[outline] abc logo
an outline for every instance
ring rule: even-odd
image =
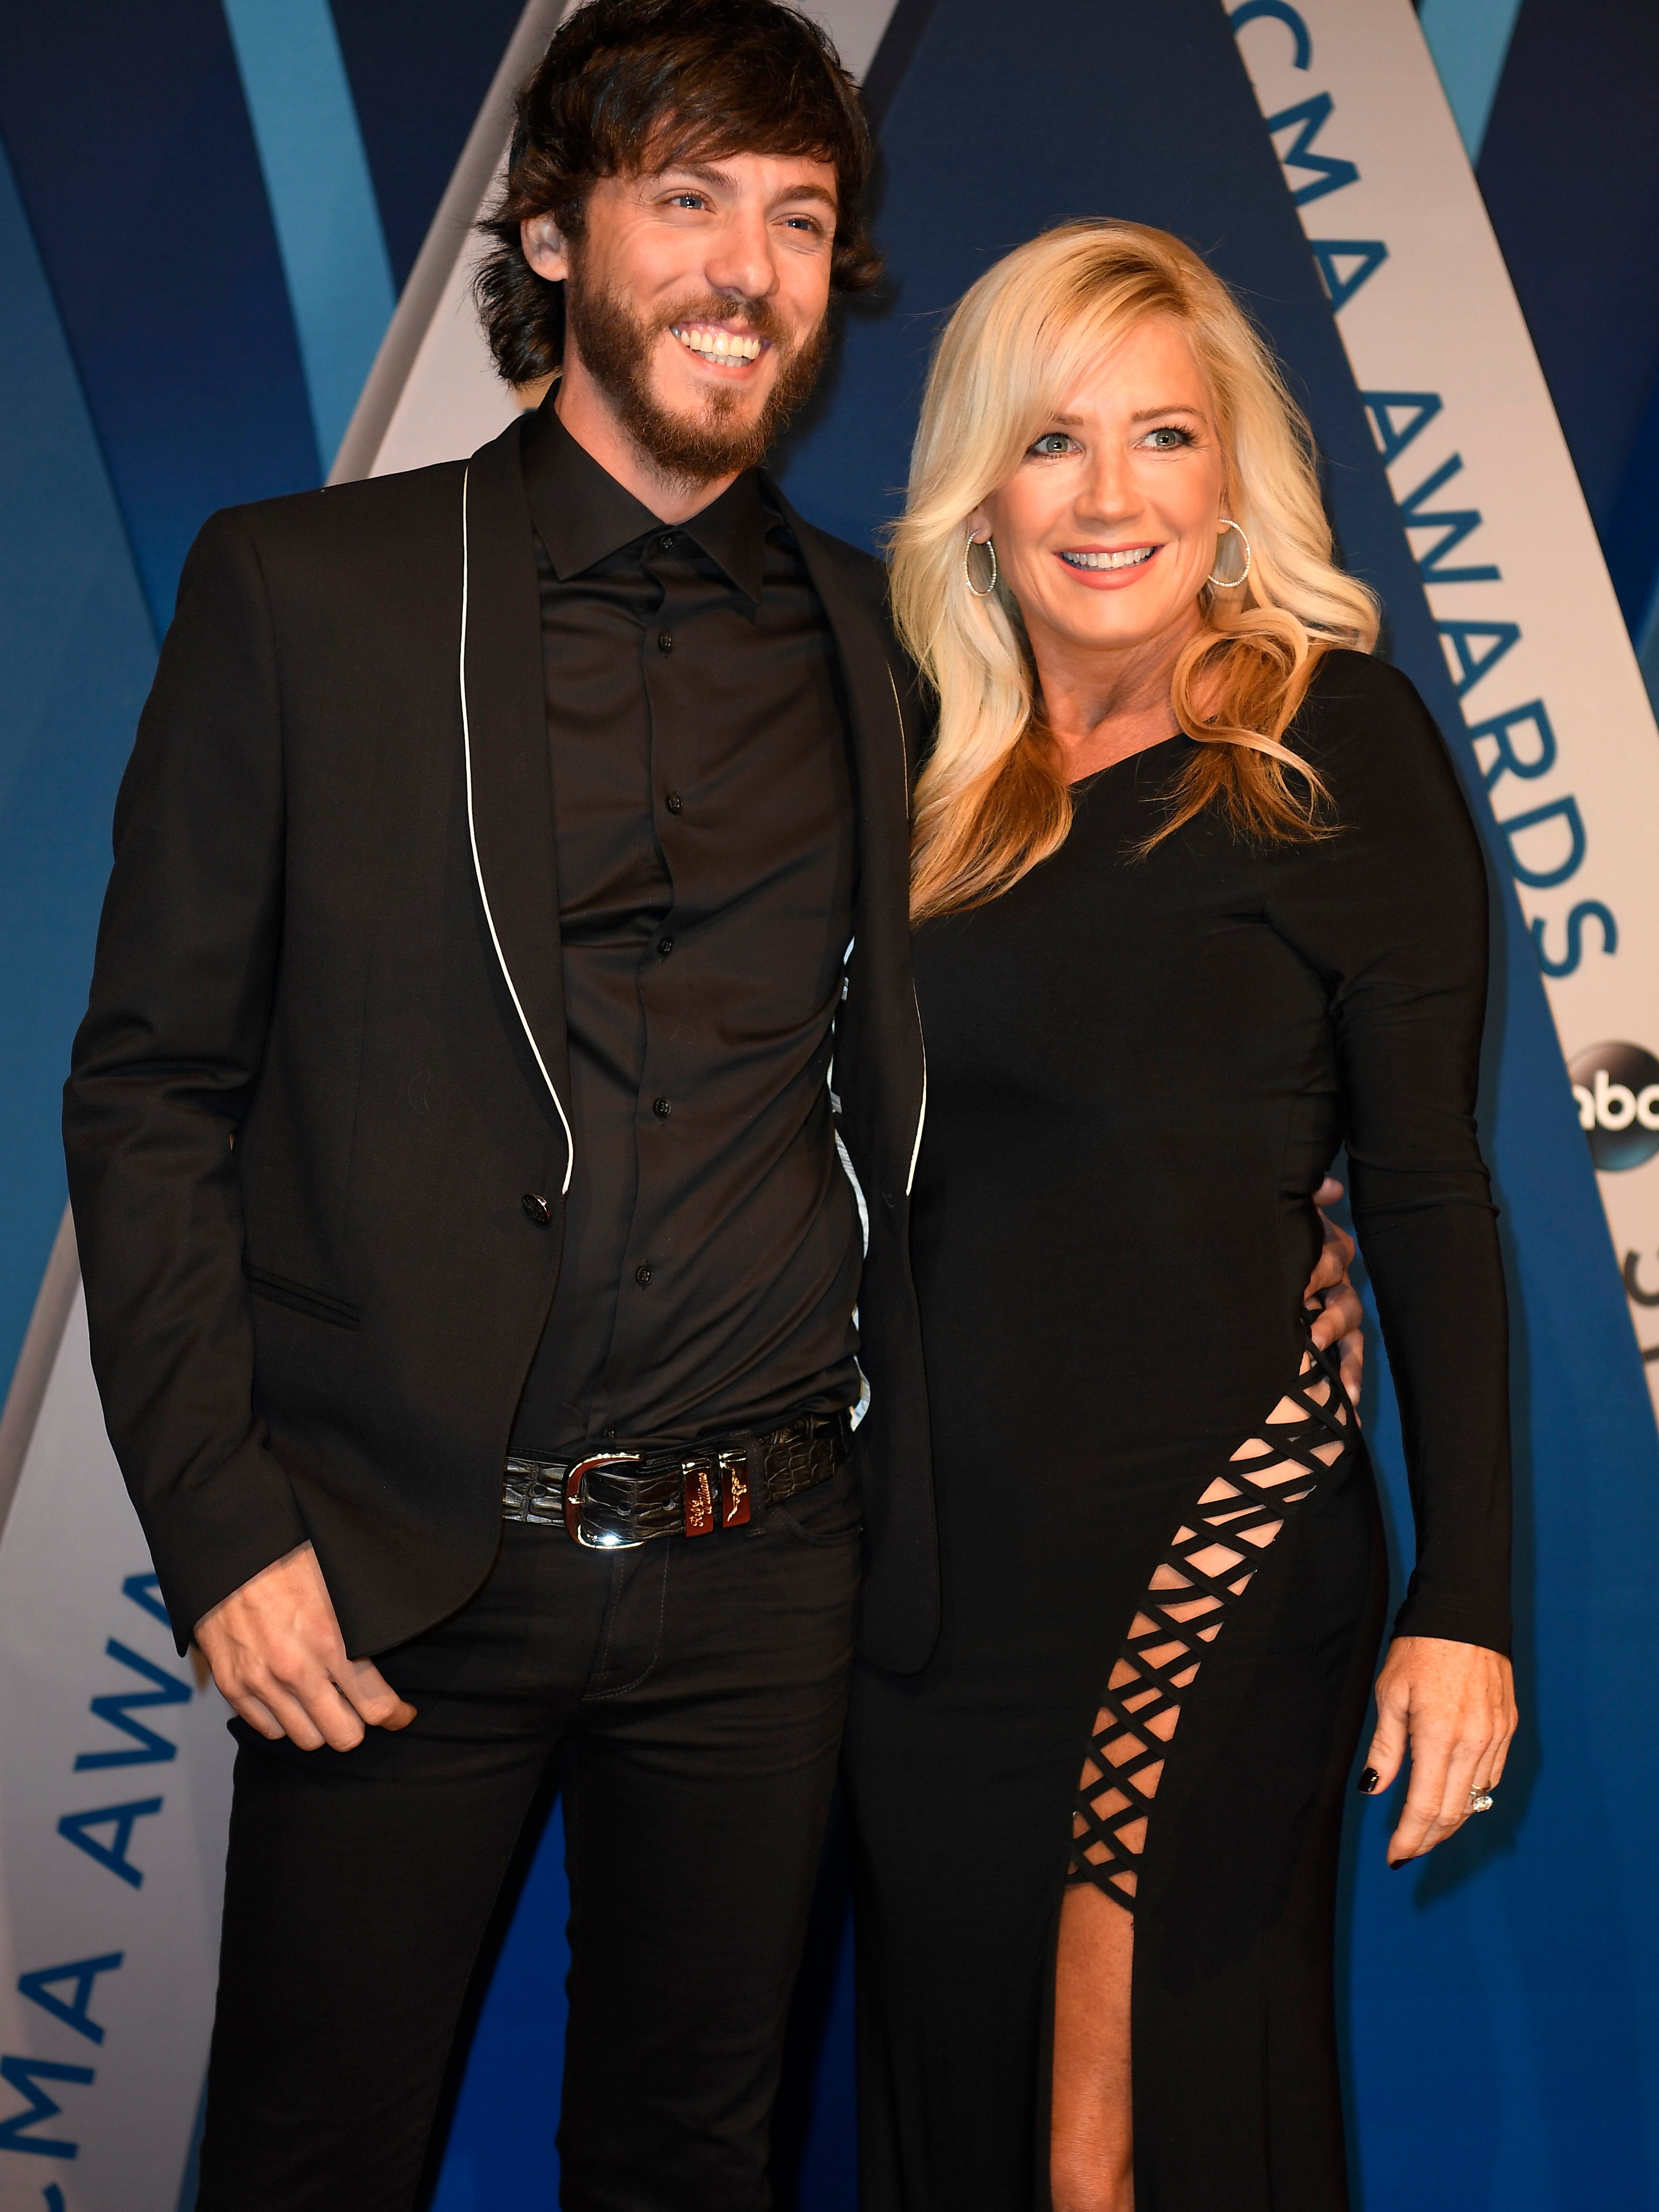
[[[1623,1042],[1607,1042],[1593,1047],[1576,1056],[1569,1070],[1582,1127],[1587,1132],[1594,1164],[1601,1171],[1627,1170],[1642,1164],[1659,1151],[1659,1059],[1639,1047]]]

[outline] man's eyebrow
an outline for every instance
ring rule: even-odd
[[[690,160],[672,161],[650,179],[656,184],[677,176],[687,177],[714,188],[729,188],[733,181],[732,173],[714,164]],[[824,185],[805,180],[775,195],[780,200],[817,200],[835,210],[838,204],[836,193]]]

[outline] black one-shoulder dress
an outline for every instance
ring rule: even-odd
[[[1398,1631],[1509,1648],[1506,1305],[1492,1206],[1473,1121],[1486,973],[1487,889],[1480,847],[1442,741],[1408,680],[1381,661],[1336,652],[1323,660],[1291,738],[1328,785],[1335,832],[1314,842],[1251,843],[1209,811],[1138,858],[1192,745],[1178,736],[1089,780],[1065,846],[999,900],[920,928],[915,958],[930,1085],[911,1225],[932,1412],[944,1607],[937,1651],[917,1676],[860,1675],[846,1759],[857,1863],[864,2212],[1013,2212],[1046,2206],[1049,2022],[1058,1907],[1066,1880],[1091,1880],[1135,1916],[1132,2021],[1137,2212],[1336,2212],[1346,2201],[1333,1991],[1334,1882],[1341,1814],[1382,1631],[1387,1581],[1373,1473],[1326,1364],[1310,1354],[1301,1295],[1321,1240],[1310,1194],[1345,1143],[1354,1216],[1401,1401],[1416,1519],[1416,1561]]]

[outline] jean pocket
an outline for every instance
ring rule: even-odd
[[[854,1462],[848,1461],[828,1480],[769,1508],[767,1525],[777,1521],[793,1538],[810,1545],[830,1546],[857,1539],[861,1534],[863,1522],[861,1492]]]

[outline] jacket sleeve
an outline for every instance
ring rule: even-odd
[[[88,1011],[76,1038],[63,1118],[70,1188],[86,1296],[94,1364],[111,1440],[143,1527],[181,1650],[200,1617],[223,1596],[307,1537],[292,1488],[254,1415],[252,1334],[234,1138],[260,1071],[282,936],[284,814],[281,722],[270,610],[257,554],[244,520],[228,513],[207,523],[185,563],[175,613],[116,805],[113,868],[101,915]]]
[[[1322,672],[1305,712],[1312,757],[1329,784],[1340,832],[1270,870],[1269,915],[1324,977],[1340,1049],[1354,1225],[1373,1285],[1399,1403],[1415,1523],[1416,1558],[1397,1632],[1510,1650],[1510,1495],[1507,1305],[1494,1206],[1476,1132],[1475,1108],[1487,980],[1488,888],[1480,842],[1441,738],[1408,679],[1386,665],[1340,653]]]

